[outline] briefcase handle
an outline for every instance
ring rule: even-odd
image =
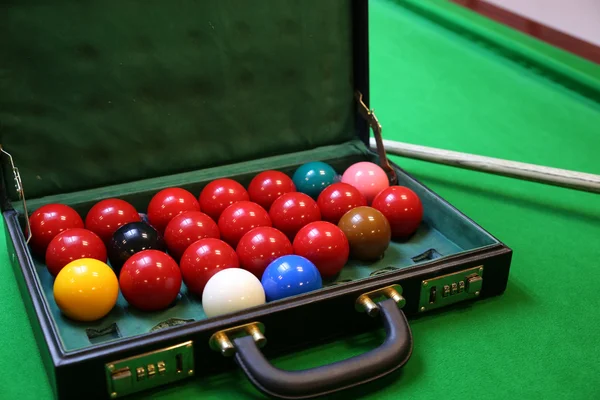
[[[382,377],[404,366],[411,356],[413,345],[412,335],[407,319],[394,299],[387,299],[377,303],[378,313],[383,322],[386,333],[386,339],[379,347],[366,353],[344,360],[327,365],[299,371],[287,371],[276,368],[266,359],[260,350],[255,337],[247,335],[233,339],[232,343],[235,348],[235,360],[255,387],[264,393],[271,396],[284,399],[300,399],[319,396],[359,385]]]

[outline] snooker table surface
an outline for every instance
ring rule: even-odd
[[[410,322],[414,337],[414,353],[402,371],[331,398],[424,399],[509,398],[599,399],[600,319],[600,195],[581,192],[392,156],[393,160],[514,250],[508,289],[502,296],[413,318]],[[585,96],[467,36],[440,25],[394,2],[382,0],[370,2],[371,104],[383,126],[383,138],[476,154],[600,174],[600,91],[591,90],[598,96]],[[1,347],[0,399],[50,399],[52,394],[9,261],[4,236],[0,241]],[[423,3],[429,10],[450,15],[457,21],[501,36],[561,66],[594,85],[600,82],[600,67],[522,35],[442,0],[429,0]],[[193,399],[262,398],[238,368],[228,373],[186,381],[182,384],[136,395],[132,399]],[[339,340],[273,360],[274,365],[286,369],[309,368],[360,354],[377,346],[382,338],[381,330]]]

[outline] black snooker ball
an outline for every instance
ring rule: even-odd
[[[107,250],[110,265],[118,276],[123,265],[133,254],[145,250],[152,249],[166,252],[166,245],[164,239],[157,230],[147,223],[143,222],[133,222],[121,226],[113,235],[108,245]]]
[[[149,222],[148,217],[146,213],[141,213],[141,212],[137,214],[140,216],[141,221],[149,224]]]

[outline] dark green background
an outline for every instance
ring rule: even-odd
[[[600,320],[598,289],[600,282],[600,196],[421,162],[396,158],[394,160],[515,250],[507,293],[502,296],[411,321],[415,343],[414,355],[403,371],[338,397],[385,399],[463,399],[467,398],[588,399],[599,398]],[[372,103],[384,129],[385,138],[424,145],[600,174],[600,105],[522,65],[393,4],[371,1],[371,67]],[[0,327],[1,347],[0,399],[47,399],[51,394],[3,244],[0,261]],[[261,398],[239,371],[214,377],[194,379],[185,385],[145,394],[138,398],[173,399]],[[290,369],[307,368],[358,354],[377,346],[381,331],[339,341],[273,361],[277,366]],[[553,56],[554,61],[586,74],[589,79],[600,79],[600,68],[545,47],[486,21],[479,26],[516,38],[531,51]],[[440,9],[451,7],[444,2],[431,0],[427,3]],[[468,16],[470,23],[481,21]]]

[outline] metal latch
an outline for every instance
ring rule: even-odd
[[[419,307],[419,311],[423,312],[441,307],[461,301],[477,297],[480,295],[483,284],[483,266],[476,267],[433,278],[422,281]]]
[[[194,375],[194,365],[193,342],[189,341],[177,345],[112,362],[105,365],[106,377],[108,392],[111,398],[117,398],[148,389],[160,386],[186,378]]]

